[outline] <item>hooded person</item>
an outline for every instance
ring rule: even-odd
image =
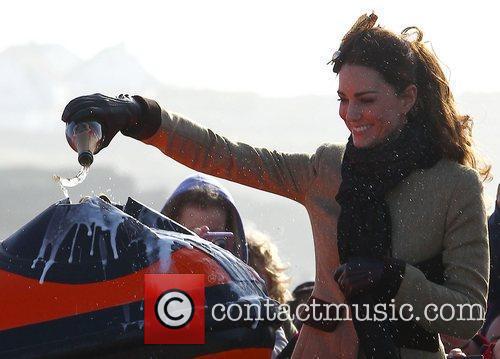
[[[248,262],[248,255],[247,244],[240,214],[236,208],[234,199],[228,190],[222,186],[222,184],[214,178],[205,175],[197,174],[185,179],[177,188],[167,201],[161,211],[166,216],[178,222],[191,230],[198,229],[205,226],[211,231],[224,232],[233,232],[233,237],[227,239],[222,243],[217,243],[232,253],[246,263]]]

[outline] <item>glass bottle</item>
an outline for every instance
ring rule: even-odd
[[[102,129],[100,123],[96,121],[87,121],[83,122],[73,122],[67,123],[66,130],[66,138],[71,148],[78,153],[78,160],[81,165],[88,168],[93,162],[93,155],[99,150],[101,145],[102,145],[103,139]]]

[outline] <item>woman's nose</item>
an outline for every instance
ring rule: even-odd
[[[346,120],[351,122],[354,121],[358,121],[361,117],[361,113],[360,109],[357,106],[353,105],[349,105],[346,112]]]

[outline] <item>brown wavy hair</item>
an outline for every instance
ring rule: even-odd
[[[265,279],[264,276],[269,279],[266,285],[270,297],[283,304],[288,302],[292,297],[288,289],[290,279],[285,273],[288,268],[282,261],[278,254],[278,250],[276,246],[266,234],[254,229],[250,229],[246,234],[249,253],[249,265],[256,270],[259,275]]]
[[[429,130],[430,134],[437,143],[443,157],[454,161],[477,170],[484,180],[490,179],[491,166],[484,161],[474,150],[472,135],[473,122],[470,116],[459,114],[449,84],[436,56],[423,42],[423,33],[418,27],[408,27],[399,35],[379,26],[375,27],[377,16],[373,14],[361,16],[343,38],[339,50],[335,52],[331,62],[333,66],[333,71],[338,74],[343,64],[361,65],[374,69],[399,93],[405,90],[409,85],[414,84],[417,88],[417,100],[411,111],[407,115],[409,121],[418,121]]]

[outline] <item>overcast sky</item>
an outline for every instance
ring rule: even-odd
[[[126,0],[46,1],[16,0],[2,4],[0,27],[0,52],[9,46],[33,42],[41,44],[61,44],[82,58],[89,58],[108,46],[122,44],[137,57],[147,70],[165,83],[188,87],[257,92],[264,95],[285,96],[304,94],[333,94],[336,90],[334,77],[326,63],[345,32],[361,13],[375,10],[382,25],[397,31],[411,25],[419,25],[451,75],[452,87],[458,94],[468,91],[500,91],[499,56],[497,32],[498,12],[493,2],[409,1],[283,1],[261,0],[246,1],[220,0],[130,1]]]

